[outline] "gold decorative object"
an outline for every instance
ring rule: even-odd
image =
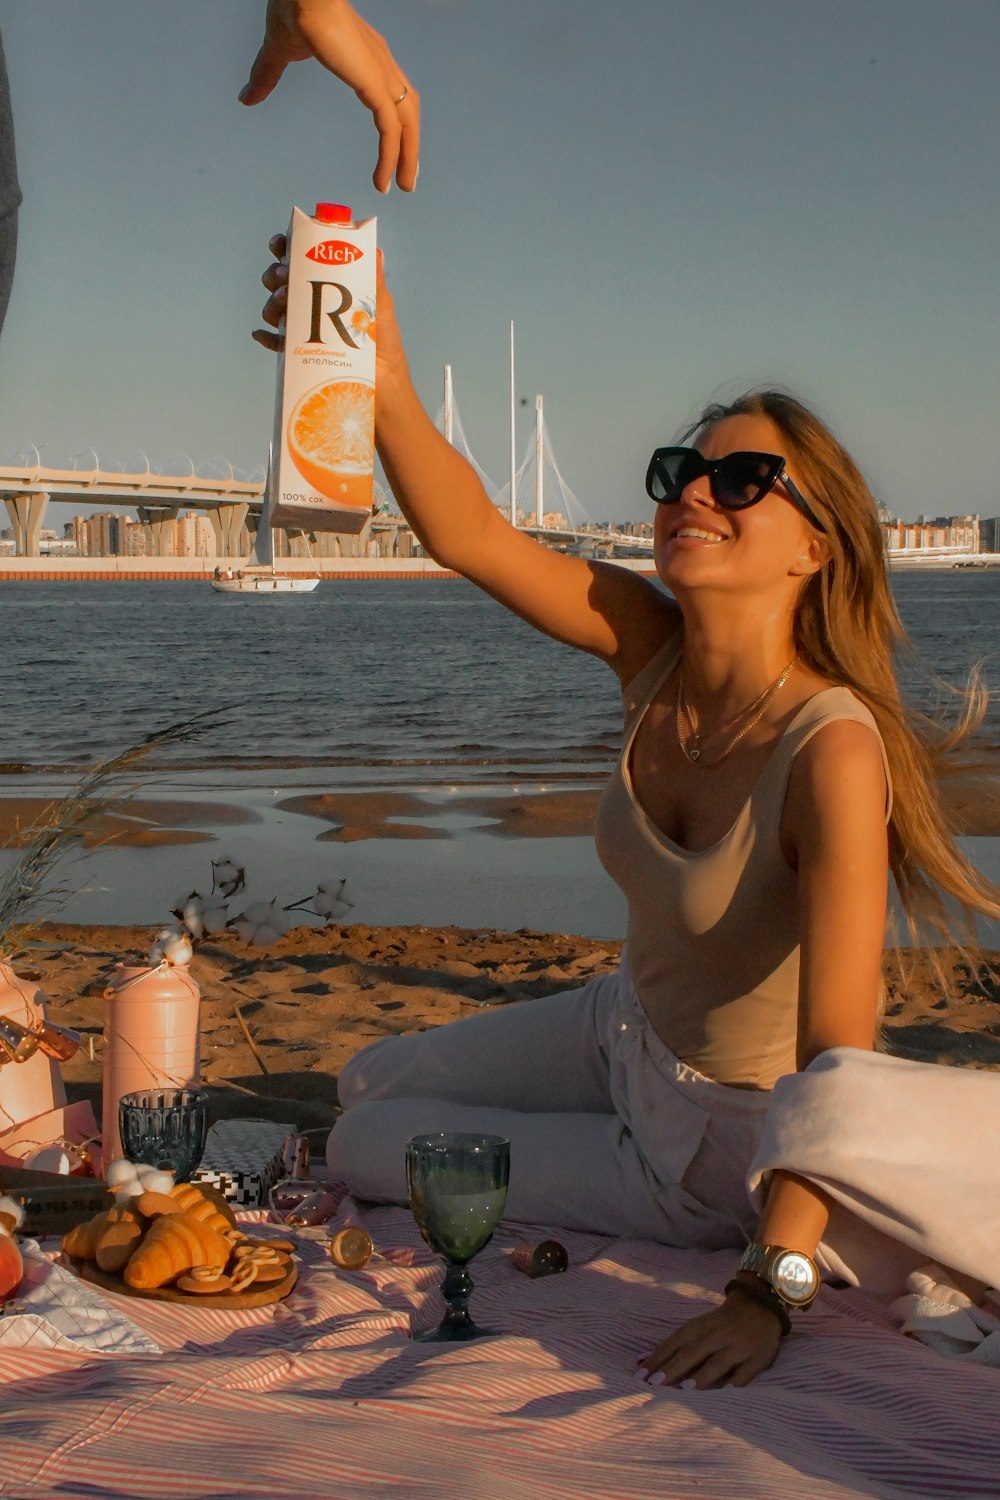
[[[0,1067],[8,1062],[24,1063],[38,1051],[40,1044],[40,1034],[10,1018],[0,1016]]]

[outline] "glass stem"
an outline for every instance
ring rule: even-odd
[[[444,1321],[449,1326],[471,1326],[472,1322],[468,1306],[474,1284],[466,1265],[449,1262],[441,1286],[441,1290],[447,1305]]]

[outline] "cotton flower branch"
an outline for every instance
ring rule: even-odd
[[[204,898],[195,890],[180,900],[173,909],[173,915],[194,942],[201,942],[207,937],[223,935],[229,920],[227,903],[213,895]]]
[[[229,916],[229,899],[246,886],[246,870],[230,857],[212,861],[212,891],[205,896],[195,889],[182,896],[171,909],[177,926],[162,929],[157,935],[148,956],[151,967],[163,962],[182,964],[189,962],[195,948],[210,938],[222,938],[232,933],[250,946],[268,947],[285,934],[290,924],[284,913],[300,911],[319,917],[328,925],[343,918],[354,906],[346,892],[347,879],[319,884],[315,893],[283,907],[279,906],[278,897],[252,902],[236,916]]]
[[[229,900],[246,886],[246,870],[224,855],[219,861],[212,861],[213,880],[212,891],[213,896],[217,890],[224,900]]]
[[[267,902],[250,903],[246,910],[230,920],[229,925],[248,945],[267,946],[277,941],[288,929],[288,923],[278,905],[276,897]]]
[[[347,880],[345,878],[334,884],[326,884],[320,883],[315,893],[286,906],[285,911],[304,911],[324,919],[327,925],[342,918],[355,905],[346,895]]]

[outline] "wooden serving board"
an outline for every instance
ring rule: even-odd
[[[127,1285],[120,1276],[102,1271],[93,1261],[73,1262],[84,1280],[111,1292],[142,1299],[183,1304],[192,1307],[235,1310],[250,1309],[282,1300],[293,1288],[297,1280],[298,1266],[292,1261],[288,1272],[282,1280],[242,1292],[203,1294],[189,1294],[170,1286],[141,1290]]]

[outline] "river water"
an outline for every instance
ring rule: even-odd
[[[533,772],[551,777],[605,774],[619,745],[620,711],[616,680],[600,662],[545,638],[464,581],[324,581],[314,595],[265,598],[215,595],[202,582],[23,583],[0,585],[0,634],[4,707],[0,762],[8,770],[64,772],[118,749],[156,727],[217,705],[236,705],[226,729],[160,759],[174,768],[265,773],[279,767],[328,768],[342,784],[505,779]],[[894,587],[901,615],[922,657],[946,680],[960,683],[975,660],[993,655],[995,684],[1000,690],[1000,569],[897,573]],[[904,662],[901,671],[909,696],[926,707],[934,698],[933,684]],[[1000,745],[1000,695],[986,725],[990,741]]]
[[[620,702],[616,680],[599,662],[546,639],[463,581],[325,581],[312,596],[260,599],[214,595],[203,583],[28,583],[0,586],[4,713],[0,722],[0,794],[59,791],[83,765],[141,739],[150,730],[215,706],[232,705],[227,726],[162,757],[149,790],[205,803],[203,826],[218,842],[197,846],[99,850],[77,865],[65,918],[90,922],[160,922],[179,893],[211,882],[210,859],[225,851],[247,865],[254,895],[294,900],[323,880],[347,878],[356,921],[545,929],[613,937],[624,934],[625,906],[585,838],[500,838],[485,819],[463,816],[462,791],[593,785],[606,776],[620,743]],[[893,584],[900,612],[922,658],[944,681],[959,684],[979,658],[1000,690],[1000,570],[897,573]],[[428,818],[450,836],[429,840],[379,838],[348,844],[317,841],[317,821],[279,808],[286,791],[380,788],[408,788],[428,797]],[[925,672],[903,661],[901,677],[912,700],[928,708],[943,691]],[[212,803],[238,800],[257,820],[231,829],[213,824]],[[1000,881],[1000,839],[966,840],[975,861]],[[1000,747],[1000,697],[985,724],[985,740]]]

